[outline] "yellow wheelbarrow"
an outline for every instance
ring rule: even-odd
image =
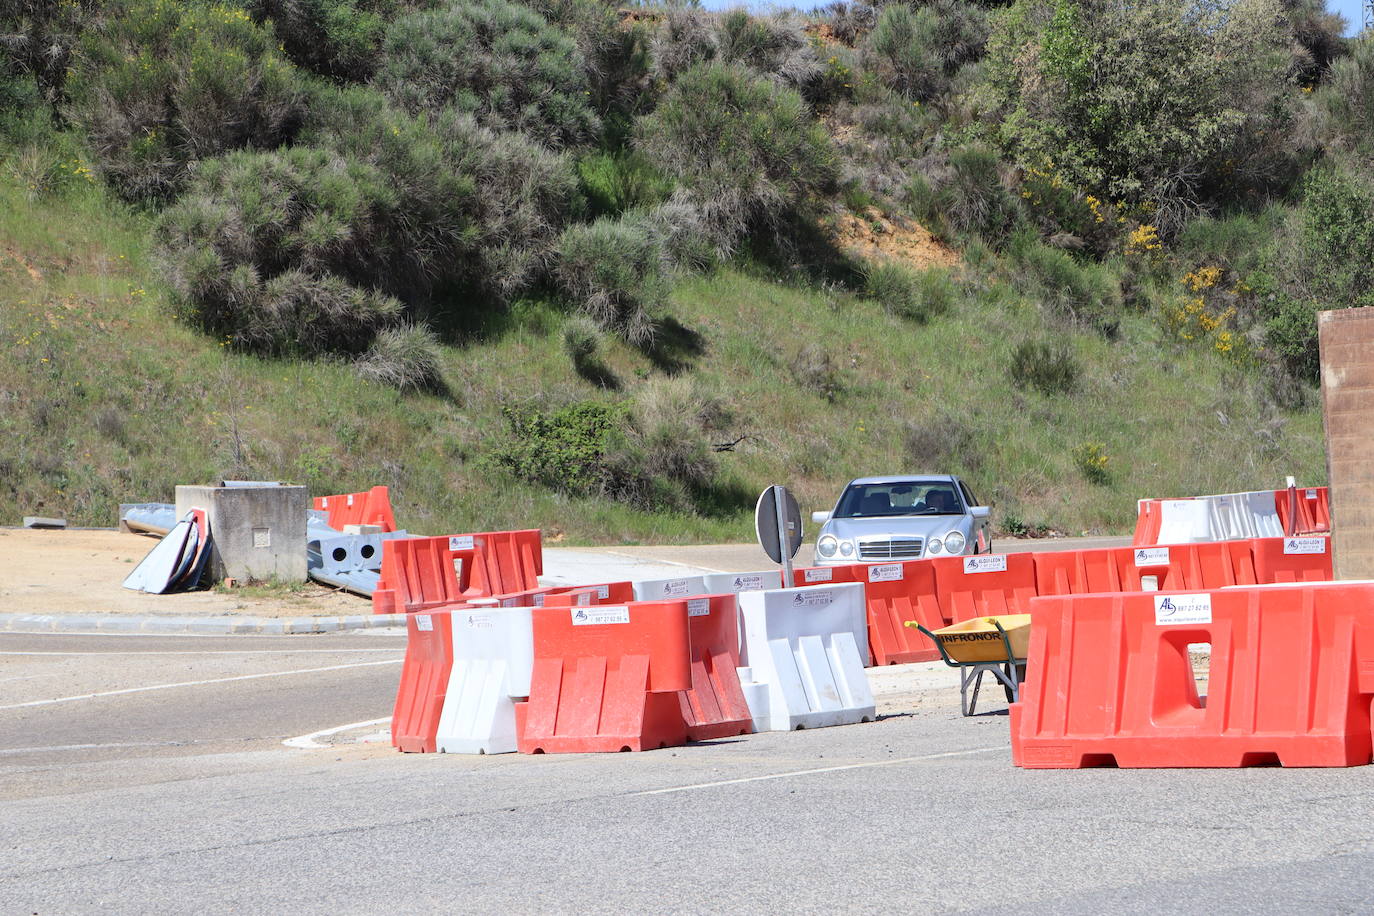
[[[984,674],[991,673],[1003,686],[1008,703],[1019,701],[1019,688],[1024,679],[1031,618],[1027,613],[975,618],[933,631],[915,621],[908,621],[905,625],[919,630],[934,642],[947,666],[960,669],[961,710],[965,717],[974,713]],[[974,689],[970,698],[968,690],[971,684]]]

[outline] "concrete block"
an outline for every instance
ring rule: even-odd
[[[176,514],[181,518],[193,507],[207,511],[213,548],[209,560],[210,579],[305,581],[307,574],[306,549],[307,487],[278,485],[221,487],[203,486],[176,486]]]
[[[44,529],[65,529],[67,525],[66,519],[46,517],[25,516],[22,521],[23,528]]]
[[[361,524],[349,524],[343,526],[343,533],[347,535],[379,535],[383,533],[383,529],[381,525]]]

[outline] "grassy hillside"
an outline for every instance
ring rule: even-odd
[[[747,259],[685,278],[674,286],[666,310],[680,326],[652,352],[609,338],[601,343],[599,382],[575,370],[563,340],[569,312],[550,298],[524,298],[440,350],[444,393],[403,393],[365,380],[344,361],[273,359],[240,352],[185,326],[150,258],[150,215],[115,202],[97,184],[36,196],[9,170],[0,184],[0,519],[12,524],[23,514],[65,515],[74,524],[112,525],[118,502],[171,499],[174,484],[232,477],[290,480],[321,494],[389,484],[400,521],[415,530],[436,532],[539,526],[551,543],[718,542],[750,538],[753,495],[773,481],[794,486],[805,511],[828,507],[839,486],[854,475],[892,471],[955,471],[965,474],[1003,532],[1042,526],[1067,533],[1128,531],[1136,497],[1275,487],[1290,473],[1306,484],[1325,480],[1320,417],[1311,388],[1291,410],[1278,406],[1260,369],[1170,336],[1153,314],[1125,311],[1115,340],[1054,318],[1009,262],[976,245],[966,252],[946,312],[922,323],[890,314],[880,304],[842,286],[823,287]],[[514,478],[491,459],[509,435],[502,407],[641,399],[666,385],[688,385],[713,406],[711,440],[739,444],[715,455],[721,477],[713,498],[695,511],[648,511],[606,499],[570,497]],[[1014,385],[1009,370],[1017,345],[1042,338],[1065,343],[1083,371],[1073,391],[1051,395]]]

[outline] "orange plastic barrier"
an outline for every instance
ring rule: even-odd
[[[467,599],[529,592],[539,588],[537,577],[542,571],[542,548],[538,529],[465,535],[401,539],[383,542],[382,564],[378,583],[373,594],[373,613],[408,613],[424,609],[455,606]]]
[[[1337,584],[1199,592],[1045,597],[1032,602],[1032,629],[1028,666],[1031,673],[1011,711],[1013,762],[1026,768],[1133,767],[1345,766],[1371,763],[1371,697],[1374,693],[1374,586]],[[1206,698],[1199,696],[1188,646],[1208,643],[1211,655]]]
[[[489,532],[452,537],[454,554],[463,560],[463,589],[468,595],[483,596],[511,593],[538,588],[538,576],[543,572],[541,532],[537,529],[501,532]]]
[[[389,499],[389,489],[385,486],[377,486],[366,492],[316,497],[313,501],[313,508],[327,512],[329,526],[341,531],[345,525],[360,524],[380,526],[383,532],[393,532],[397,530]]]
[[[935,577],[931,561],[911,561],[900,563],[878,564],[860,564],[794,569],[794,584],[799,586],[836,582],[859,582],[864,584],[868,635],[868,666],[939,660],[939,650],[916,629],[904,626],[907,621],[916,621],[933,630],[947,625],[936,597]]]
[[[1140,499],[1138,503],[1138,518],[1133,540],[1133,545],[1151,545],[1157,543],[1161,528],[1162,518],[1161,499]]]
[[[575,606],[592,606],[612,604],[626,604],[634,601],[634,591],[632,582],[625,581],[572,587],[558,587],[545,597],[544,606],[570,607]]]
[[[1029,600],[1037,595],[1034,556],[1029,553],[938,558],[928,561],[933,566],[936,597],[943,618],[949,624],[984,616],[1027,613]]]
[[[1259,583],[1328,582],[1333,578],[1333,564],[1329,538],[1324,536],[1256,539],[1248,542],[1253,560],[1255,581]]]
[[[1037,593],[1041,596],[1111,592],[1123,591],[1114,549],[1092,549],[1079,551],[1039,552],[1032,554],[1036,573]]]
[[[372,597],[374,614],[411,613],[424,610],[461,605],[467,596],[455,565],[456,552],[451,549],[450,537],[425,537],[382,541],[382,563],[378,582]]]
[[[739,618],[736,594],[731,594],[687,598],[691,661],[691,688],[679,694],[680,713],[686,725],[687,739],[695,741],[753,733],[752,717],[743,693],[737,669],[740,665],[739,644]]]
[[[1197,545],[1170,545],[1145,547],[1115,548],[1110,551],[1116,566],[1120,590],[1129,592],[1197,588],[1202,588],[1193,549]],[[1144,581],[1148,578],[1154,578],[1152,587]]]
[[[1290,536],[1296,535],[1327,534],[1331,533],[1331,524],[1328,487],[1283,489],[1275,491],[1276,508],[1285,533]]]
[[[448,612],[413,614],[407,618],[408,641],[391,722],[392,745],[404,752],[435,752],[437,731],[453,663],[452,623]]]
[[[688,611],[685,600],[595,607],[546,607],[533,610],[534,660],[530,699],[516,706],[520,753],[569,753],[638,750],[681,745],[688,734],[676,693],[692,689]]]

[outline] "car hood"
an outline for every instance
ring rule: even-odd
[[[821,534],[831,534],[838,538],[846,539],[890,536],[903,537],[940,537],[952,530],[958,530],[967,534],[969,517],[962,515],[942,515],[938,516],[898,516],[871,518],[831,518],[822,528]]]

